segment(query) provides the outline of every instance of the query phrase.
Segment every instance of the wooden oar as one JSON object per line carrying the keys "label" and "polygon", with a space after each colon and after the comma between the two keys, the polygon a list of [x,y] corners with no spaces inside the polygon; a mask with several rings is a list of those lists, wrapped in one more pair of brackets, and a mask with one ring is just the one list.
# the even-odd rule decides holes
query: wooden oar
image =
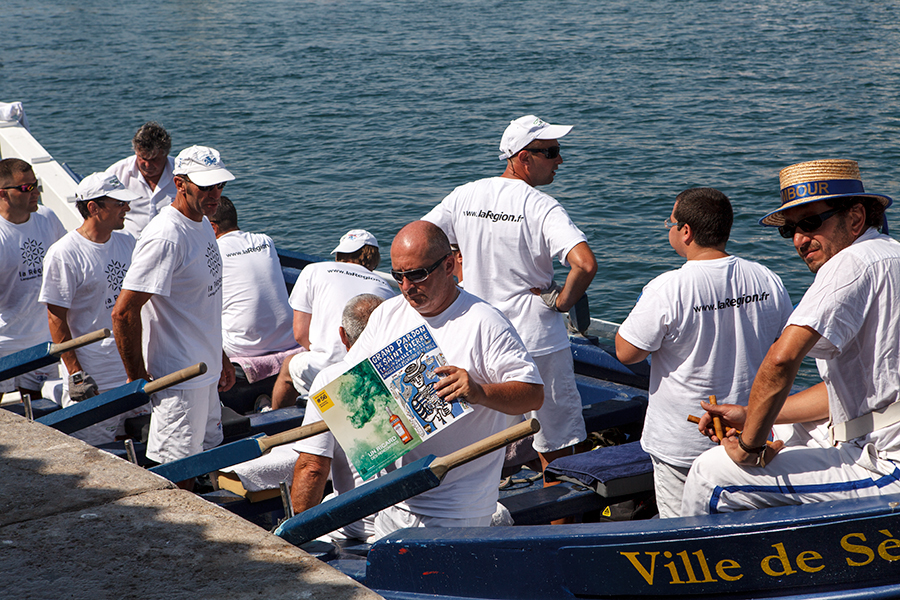
{"label": "wooden oar", "polygon": [[[688,421],[695,424],[699,424],[701,419],[699,417],[692,415],[688,415],[687,420]],[[717,431],[716,435],[720,440],[719,444],[721,444],[721,440],[724,440],[724,435],[720,436]],[[766,443],[768,446],[772,446],[772,442],[767,440]],[[735,430],[739,436],[742,432],[739,430]]]}
{"label": "wooden oar", "polygon": [[429,455],[339,496],[305,511],[281,524],[274,533],[289,542],[298,546],[392,505],[438,486],[447,471],[478,458],[538,431],[541,427],[536,419],[531,419],[440,458]]}
{"label": "wooden oar", "polygon": [[149,402],[152,394],[205,373],[208,367],[202,362],[149,382],[140,379],[56,411],[38,419],[37,422],[47,425],[65,433],[71,433],[107,419],[137,408]]}
{"label": "wooden oar", "polygon": [[272,436],[254,437],[236,441],[198,454],[153,467],[148,470],[174,482],[184,481],[210,472],[260,457],[270,448],[320,434],[329,429],[323,420],[315,423],[289,430]]}
{"label": "wooden oar", "polygon": [[55,344],[48,342],[41,343],[4,357],[0,359],[0,381],[6,380],[28,372],[54,363],[62,353],[73,350],[111,336],[110,329],[101,329],[59,344]]}

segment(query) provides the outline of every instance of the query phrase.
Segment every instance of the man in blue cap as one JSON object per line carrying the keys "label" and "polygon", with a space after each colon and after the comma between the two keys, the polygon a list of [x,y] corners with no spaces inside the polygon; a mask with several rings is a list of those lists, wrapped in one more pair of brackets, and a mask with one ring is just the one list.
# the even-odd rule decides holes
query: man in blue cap
{"label": "man in blue cap", "polygon": [[[792,239],[797,252],[817,277],[792,314],[779,339],[772,345],[755,378],[748,406],[702,404],[707,411],[698,426],[709,435],[712,415],[721,416],[729,427],[721,446],[708,451],[695,461],[686,483],[682,507],[683,516],[870,496],[900,492],[900,381],[900,305],[896,302],[900,283],[900,243],[879,232],[890,197],[865,193],[855,160],[822,160],[792,165],[780,171],[782,206],[761,219],[763,226],[777,226],[783,237]],[[774,424],[810,423],[829,419],[830,440],[809,439],[806,443],[785,447],[783,440],[765,443]],[[815,357],[823,382],[789,397],[791,386],[805,356]]]}

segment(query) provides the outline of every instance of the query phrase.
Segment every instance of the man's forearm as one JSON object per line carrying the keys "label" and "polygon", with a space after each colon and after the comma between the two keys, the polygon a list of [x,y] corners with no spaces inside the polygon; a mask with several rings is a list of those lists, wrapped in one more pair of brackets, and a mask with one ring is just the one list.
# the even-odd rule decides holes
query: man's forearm
{"label": "man's forearm", "polygon": [[542,406],[544,394],[543,385],[514,381],[501,383],[480,385],[482,393],[475,403],[509,415],[517,415],[538,409]]}
{"label": "man's forearm", "polygon": [[557,309],[561,312],[567,312],[584,294],[595,276],[597,269],[597,265],[594,255],[586,243],[582,242],[574,247],[567,255],[567,259],[571,266],[564,285],[556,301]]}
{"label": "man's forearm", "polygon": [[118,317],[113,319],[113,331],[118,350],[129,380],[149,379],[142,352],[142,327],[139,309],[136,315],[132,311],[121,313]]}
{"label": "man's forearm", "polygon": [[[52,343],[59,344],[71,340],[72,336],[67,320],[68,309],[63,307],[48,304],[48,321]],[[75,351],[71,350],[62,354],[61,358],[69,374],[75,373],[83,370],[78,359]]]}

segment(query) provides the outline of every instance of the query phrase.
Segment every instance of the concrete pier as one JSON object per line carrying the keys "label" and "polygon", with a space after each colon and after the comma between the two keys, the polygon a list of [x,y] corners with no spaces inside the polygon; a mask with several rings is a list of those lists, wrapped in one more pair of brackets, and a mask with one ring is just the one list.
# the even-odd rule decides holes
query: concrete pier
{"label": "concrete pier", "polygon": [[138,467],[45,426],[28,421],[8,411],[0,410],[0,598],[35,599],[140,599],[193,600],[220,599],[377,599],[378,595],[272,534]]}

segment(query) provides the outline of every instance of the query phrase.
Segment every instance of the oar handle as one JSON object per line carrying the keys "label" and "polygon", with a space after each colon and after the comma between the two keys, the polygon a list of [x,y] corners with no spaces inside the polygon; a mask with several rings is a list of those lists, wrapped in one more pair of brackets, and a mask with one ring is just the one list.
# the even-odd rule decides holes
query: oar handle
{"label": "oar handle", "polygon": [[164,389],[183,382],[203,374],[207,373],[207,367],[205,363],[201,362],[192,366],[187,367],[160,378],[152,380],[144,386],[143,391],[148,395],[155,393]]}
{"label": "oar handle", "polygon": [[64,353],[101,340],[110,337],[111,333],[109,329],[104,328],[58,344],[50,344],[49,354],[58,356]]}
{"label": "oar handle", "polygon": [[532,418],[511,427],[447,455],[435,459],[429,467],[438,477],[442,477],[449,470],[467,463],[505,446],[513,442],[528,436],[540,430],[540,425],[537,419]]}
{"label": "oar handle", "polygon": [[299,427],[273,435],[257,439],[261,450],[264,452],[270,448],[313,436],[328,431],[328,425],[323,421],[319,421],[311,424]]}

